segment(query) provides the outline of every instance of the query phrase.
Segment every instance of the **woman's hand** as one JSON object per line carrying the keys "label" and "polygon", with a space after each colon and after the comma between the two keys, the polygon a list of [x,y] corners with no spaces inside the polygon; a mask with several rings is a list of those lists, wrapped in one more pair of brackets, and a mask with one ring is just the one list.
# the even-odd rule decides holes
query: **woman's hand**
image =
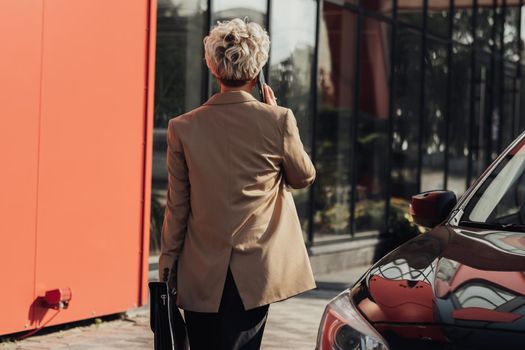
{"label": "woman's hand", "polygon": [[264,88],[265,90],[265,102],[270,105],[275,106],[277,106],[277,99],[275,96],[273,91],[268,84],[265,84]]}
{"label": "woman's hand", "polygon": [[176,283],[177,278],[175,273],[172,273],[170,278],[168,281],[168,291],[172,294],[176,294],[177,292],[177,281]]}

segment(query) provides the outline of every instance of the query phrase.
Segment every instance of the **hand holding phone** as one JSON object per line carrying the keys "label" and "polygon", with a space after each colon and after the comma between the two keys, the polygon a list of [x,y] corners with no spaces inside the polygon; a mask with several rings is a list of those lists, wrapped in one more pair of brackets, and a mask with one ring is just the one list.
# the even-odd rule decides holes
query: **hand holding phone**
{"label": "hand holding phone", "polygon": [[258,82],[257,80],[260,95],[261,97],[261,101],[266,103],[265,88],[266,83],[263,69],[262,68],[258,76]]}
{"label": "hand holding phone", "polygon": [[261,97],[262,102],[270,105],[277,106],[276,98],[273,91],[268,84],[265,83],[265,80],[263,71],[261,70],[258,76],[258,86]]}

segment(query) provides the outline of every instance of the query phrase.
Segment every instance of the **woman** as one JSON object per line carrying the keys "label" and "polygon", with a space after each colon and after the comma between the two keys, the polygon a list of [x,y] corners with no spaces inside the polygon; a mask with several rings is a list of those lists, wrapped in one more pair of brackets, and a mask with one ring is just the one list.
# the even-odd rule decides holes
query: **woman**
{"label": "woman", "polygon": [[159,260],[160,280],[176,279],[178,306],[184,310],[191,350],[210,349],[259,349],[270,304],[316,288],[291,190],[309,186],[315,179],[316,171],[301,142],[295,118],[291,110],[277,106],[273,92],[269,86],[265,86],[266,103],[259,102],[251,94],[262,68],[267,61],[270,41],[266,32],[257,23],[247,23],[240,19],[218,23],[204,39],[206,64],[221,86],[221,90],[201,106],[169,121],[167,160],[169,178],[167,200],[161,239],[161,254]]}

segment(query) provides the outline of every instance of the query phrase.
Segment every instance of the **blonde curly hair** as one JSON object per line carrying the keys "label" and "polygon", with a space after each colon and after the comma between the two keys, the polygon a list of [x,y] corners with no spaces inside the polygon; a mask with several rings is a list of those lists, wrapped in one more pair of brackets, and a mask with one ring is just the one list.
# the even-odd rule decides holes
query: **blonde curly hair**
{"label": "blonde curly hair", "polygon": [[247,81],[255,78],[267,61],[270,44],[270,40],[266,31],[258,23],[244,21],[238,17],[229,21],[218,22],[210,31],[203,41],[205,49],[205,59],[208,67],[214,76],[227,85],[235,84],[237,82]]}

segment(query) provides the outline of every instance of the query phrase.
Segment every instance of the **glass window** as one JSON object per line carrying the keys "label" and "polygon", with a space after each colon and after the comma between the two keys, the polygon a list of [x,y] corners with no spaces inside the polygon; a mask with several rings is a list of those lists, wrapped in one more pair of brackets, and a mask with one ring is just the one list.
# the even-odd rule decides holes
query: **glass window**
{"label": "glass window", "polygon": [[423,23],[423,0],[398,0],[398,18],[400,22],[406,23],[418,27],[422,27]]}
{"label": "glass window", "polygon": [[520,29],[519,38],[521,49],[521,64],[525,63],[525,43],[524,45],[525,39],[525,6],[520,6],[522,7],[518,9],[521,13],[521,24]]}
{"label": "glass window", "polygon": [[467,183],[467,172],[469,152],[469,140],[471,129],[469,123],[470,117],[471,71],[471,49],[468,45],[454,44],[453,49],[452,82],[452,88],[454,92],[451,96],[451,106],[449,122],[449,159],[447,185],[447,189],[455,192],[458,196],[464,193]]}
{"label": "glass window", "polygon": [[453,40],[459,43],[468,45],[473,43],[472,22],[472,14],[473,12],[472,8],[473,4],[472,0],[465,0],[460,3],[456,2],[454,12],[454,24],[453,32],[452,36]]}
{"label": "glass window", "polygon": [[266,24],[267,2],[266,0],[252,0],[248,1],[244,0],[213,0],[211,9],[212,11],[211,21],[212,25],[215,25],[217,21],[229,20],[238,17],[243,19],[247,17],[249,21],[258,23],[264,27]]}
{"label": "glass window", "polygon": [[489,117],[490,115],[489,125],[492,124],[491,127],[492,132],[490,136],[491,140],[488,149],[489,158],[487,161],[487,165],[494,159],[495,159],[501,150],[501,138],[503,130],[502,127],[502,119],[505,107],[502,103],[504,74],[502,70],[501,62],[499,58],[496,60],[494,56],[499,54],[494,53],[492,58],[494,63],[493,76],[490,76],[490,87],[488,91],[489,103],[487,107]]}
{"label": "glass window", "polygon": [[156,62],[154,120],[151,213],[151,235],[150,249],[153,254],[160,250],[160,232],[162,225],[167,184],[166,151],[166,129],[168,120],[199,106],[202,102],[203,94],[201,89],[203,78],[207,73],[203,58],[203,47],[202,42],[207,15],[207,1],[179,0],[158,0],[157,11]]}
{"label": "glass window", "polygon": [[349,221],[350,217],[351,181],[350,174],[351,166],[350,162],[351,148],[351,121],[354,104],[355,60],[357,17],[355,13],[341,7],[324,1],[323,6],[323,15],[320,21],[318,68],[318,107],[316,140],[317,150],[316,165],[318,172],[316,183],[314,226],[317,240],[323,239],[330,236],[350,233]]}
{"label": "glass window", "polygon": [[501,128],[502,128],[501,151],[510,144],[517,135],[517,126],[515,123],[515,112],[516,100],[515,85],[516,67],[508,63],[505,70],[503,85],[503,98],[501,111],[503,118]]}
{"label": "glass window", "polygon": [[384,230],[385,224],[386,187],[388,176],[387,160],[389,109],[390,55],[390,25],[370,17],[364,17],[360,53],[360,78],[358,87],[360,92],[355,161],[356,175],[356,191],[355,228],[357,232],[368,230]]}
{"label": "glass window", "polygon": [[494,48],[498,50],[498,53],[501,48],[503,28],[504,24],[504,13],[502,5],[503,0],[496,0],[496,7],[494,13],[494,36],[495,34],[494,41]]}
{"label": "glass window", "polygon": [[418,155],[420,102],[421,80],[421,35],[403,27],[399,27],[394,65],[395,82],[394,91],[394,108],[392,156],[392,196],[408,199],[419,192],[418,183]]}
{"label": "glass window", "polygon": [[494,12],[493,8],[492,1],[483,1],[480,3],[478,3],[477,22],[476,30],[475,30],[478,47],[488,52],[490,52],[492,48],[495,44],[495,41],[499,39],[494,34],[494,27],[495,21]]}
{"label": "glass window", "polygon": [[440,42],[431,39],[427,39],[427,47],[425,71],[426,76],[425,81],[426,85],[425,90],[425,108],[422,150],[422,166],[421,191],[424,191],[444,188],[444,160],[446,142],[445,137],[445,117],[447,102],[447,80],[448,75],[447,52],[447,46]]}
{"label": "glass window", "polygon": [[519,7],[513,6],[508,6],[504,12],[505,17],[504,26],[503,38],[504,50],[504,57],[509,60],[516,63],[519,59],[518,51],[519,47],[519,35],[518,31],[519,27]]}
{"label": "glass window", "polygon": [[[311,154],[312,125],[314,116],[312,106],[313,99],[312,92],[312,74],[316,35],[316,24],[317,2],[313,0],[290,0],[288,1],[273,1],[271,5],[271,43],[268,84],[273,88],[279,104],[291,109],[296,117],[301,138],[304,146],[308,153]],[[294,198],[299,216],[304,231],[306,233],[308,222],[309,188],[293,191]],[[288,16],[282,16],[284,12]]]}
{"label": "glass window", "polygon": [[437,0],[428,0],[428,23],[427,21],[428,32],[437,35],[444,37],[449,37],[449,18],[450,14],[449,1]]}
{"label": "glass window", "polygon": [[492,127],[491,96],[491,87],[490,82],[491,72],[490,55],[484,52],[478,52],[475,56],[476,60],[475,71],[475,77],[473,81],[475,82],[474,95],[474,115],[473,124],[470,129],[473,134],[473,142],[471,152],[472,169],[471,180],[476,179],[484,170],[488,164],[490,157],[491,140],[495,131]]}
{"label": "glass window", "polygon": [[202,101],[201,84],[205,67],[203,63],[203,47],[202,40],[205,35],[204,31],[207,11],[206,1],[181,0],[177,1],[165,0],[159,0],[157,10],[156,66],[155,89],[155,126],[166,128],[168,120],[174,116],[184,113],[200,105]]}
{"label": "glass window", "polygon": [[386,16],[390,16],[392,15],[393,5],[393,1],[391,0],[377,0],[373,1],[362,1],[361,4],[366,11],[374,12],[379,13]]}
{"label": "glass window", "polygon": [[[211,3],[211,26],[216,25],[218,21],[224,21],[239,17],[238,18],[246,19],[250,22],[255,22],[259,24],[264,28],[267,29],[266,17],[267,13],[267,0],[252,0],[248,1],[244,0],[213,0]],[[209,88],[208,92],[209,96],[220,91],[220,86],[214,77],[209,72]],[[256,88],[253,93],[257,94]]]}
{"label": "glass window", "polygon": [[[523,86],[523,82],[517,81],[517,95],[518,97],[517,108],[519,108],[517,115],[517,124],[519,133],[523,132],[525,129],[525,86]],[[522,69],[525,69],[525,67],[522,67]]]}
{"label": "glass window", "polygon": [[[311,92],[312,84],[311,78],[316,36],[316,19],[317,5],[315,0],[291,0],[286,2],[274,1],[271,7],[271,29],[272,27],[269,75],[268,80],[278,98],[279,103],[293,110],[296,116],[303,143],[309,153],[311,148],[312,100]],[[290,13],[285,17],[281,16],[282,13]]]}
{"label": "glass window", "polygon": [[525,217],[523,211],[523,204],[525,201],[525,178],[524,174],[525,166],[525,158],[524,143],[521,142],[513,148],[498,165],[477,191],[467,205],[463,217],[470,221],[490,223],[509,224],[517,224],[521,225],[525,224]]}

